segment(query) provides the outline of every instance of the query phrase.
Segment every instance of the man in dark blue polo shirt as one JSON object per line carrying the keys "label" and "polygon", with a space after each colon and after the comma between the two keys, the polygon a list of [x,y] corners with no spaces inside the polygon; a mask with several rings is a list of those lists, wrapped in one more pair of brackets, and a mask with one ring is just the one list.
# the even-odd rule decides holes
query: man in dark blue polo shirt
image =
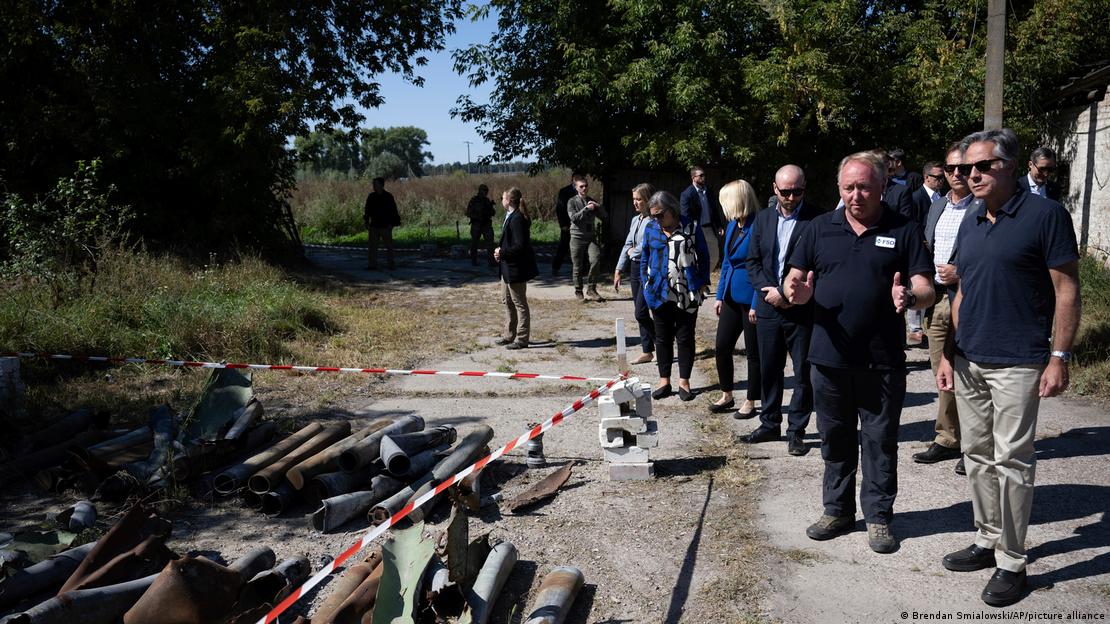
{"label": "man in dark blue polo shirt", "polygon": [[809,355],[816,416],[825,468],[822,488],[824,513],[806,532],[811,539],[825,540],[850,531],[855,521],[855,478],[862,454],[860,501],[867,525],[869,546],[878,553],[892,552],[898,547],[890,527],[897,488],[897,432],[906,386],[903,311],[930,307],[936,294],[932,284],[933,267],[920,225],[891,209],[881,200],[886,172],[882,159],[872,152],[849,155],[840,164],[837,183],[845,208],[813,219],[787,261],[791,268],[784,285],[788,300],[797,306],[814,300],[814,321]]}
{"label": "man in dark blue polo shirt", "polygon": [[1011,129],[978,132],[964,138],[961,172],[968,177],[971,192],[983,203],[972,217],[962,220],[958,235],[959,245],[954,261],[961,281],[952,306],[952,325],[956,328],[954,345],[949,344],[936,374],[939,389],[956,391],[962,444],[977,530],[973,545],[945,556],[942,563],[948,570],[969,571],[997,567],[981,595],[985,603],[1002,608],[1021,599],[1026,585],[1026,552],[1024,543],[1031,511],[1036,461],[1034,443],[1040,398],[1056,396],[1067,388],[1071,345],[1079,324],[1080,310],[1077,245],[1071,216],[1059,203],[1017,188],[1019,143]]}

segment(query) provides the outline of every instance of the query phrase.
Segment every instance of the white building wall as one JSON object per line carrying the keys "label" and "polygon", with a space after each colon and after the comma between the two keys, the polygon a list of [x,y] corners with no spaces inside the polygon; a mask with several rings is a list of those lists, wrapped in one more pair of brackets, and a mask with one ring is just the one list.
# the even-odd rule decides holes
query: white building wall
{"label": "white building wall", "polygon": [[1099,101],[1083,106],[1063,110],[1054,136],[1060,162],[1068,167],[1067,185],[1063,190],[1062,202],[1072,215],[1076,233],[1081,248],[1110,264],[1110,94]]}

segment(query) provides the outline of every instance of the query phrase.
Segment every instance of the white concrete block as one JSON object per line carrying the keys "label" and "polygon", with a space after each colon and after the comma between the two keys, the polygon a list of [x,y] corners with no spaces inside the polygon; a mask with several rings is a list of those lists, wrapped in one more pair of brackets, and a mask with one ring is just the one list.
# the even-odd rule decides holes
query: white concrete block
{"label": "white concrete block", "polygon": [[634,402],[636,397],[635,397],[627,380],[626,381],[616,384],[610,390],[609,394],[617,404],[625,404]]}
{"label": "white concrete block", "polygon": [[632,434],[642,433],[647,431],[647,421],[639,416],[622,416],[615,418],[602,418],[598,426],[603,429],[620,429],[628,432]]}
{"label": "white concrete block", "polygon": [[633,441],[632,434],[627,433],[625,430],[617,428],[608,428],[599,427],[599,442],[602,448],[618,448],[630,445]]}
{"label": "white concrete block", "polygon": [[613,463],[609,465],[609,473],[611,481],[636,480],[651,480],[654,476],[654,463]]}
{"label": "white concrete block", "polygon": [[616,418],[620,418],[622,414],[619,404],[614,401],[612,397],[607,395],[598,397],[597,402],[600,417],[603,419]]}
{"label": "white concrete block", "polygon": [[635,434],[635,446],[647,449],[658,447],[658,429],[656,421],[647,421],[646,431]]}
{"label": "white concrete block", "polygon": [[652,398],[649,390],[649,392],[636,398],[633,411],[639,417],[647,419],[651,417],[652,413]]}
{"label": "white concrete block", "polygon": [[635,446],[615,448],[607,448],[603,449],[603,458],[610,463],[642,463],[650,461],[649,452],[645,449]]}

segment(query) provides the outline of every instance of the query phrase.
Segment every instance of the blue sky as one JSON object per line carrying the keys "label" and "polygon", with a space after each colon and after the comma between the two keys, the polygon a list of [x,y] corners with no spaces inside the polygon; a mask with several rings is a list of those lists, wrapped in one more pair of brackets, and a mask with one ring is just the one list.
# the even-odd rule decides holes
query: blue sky
{"label": "blue sky", "polygon": [[472,23],[467,16],[456,23],[456,32],[446,39],[446,49],[428,55],[428,65],[416,69],[416,74],[425,78],[424,87],[416,87],[395,74],[386,74],[378,77],[384,102],[379,108],[365,110],[366,120],[363,125],[373,127],[414,126],[426,129],[435,164],[467,161],[467,146],[463,141],[471,141],[470,152],[472,161],[491,153],[491,147],[484,142],[473,127],[457,119],[452,119],[449,113],[459,95],[468,94],[477,102],[486,103],[489,83],[478,92],[470,88],[466,78],[455,73],[452,66],[451,51],[476,43],[487,43],[496,28],[496,17],[492,14],[484,20]]}

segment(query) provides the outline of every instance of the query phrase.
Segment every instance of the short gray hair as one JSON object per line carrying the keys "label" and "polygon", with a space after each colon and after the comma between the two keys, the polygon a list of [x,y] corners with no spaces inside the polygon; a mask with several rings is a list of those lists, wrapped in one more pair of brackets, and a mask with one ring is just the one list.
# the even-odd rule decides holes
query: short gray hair
{"label": "short gray hair", "polygon": [[1057,159],[1056,153],[1050,148],[1046,146],[1040,146],[1031,152],[1029,159],[1031,162],[1036,163],[1038,159],[1044,158],[1053,160]]}
{"label": "short gray hair", "polygon": [[651,196],[648,202],[649,211],[656,206],[660,207],[665,211],[673,212],[677,217],[681,215],[679,203],[675,196],[666,191],[658,191]]}
{"label": "short gray hair", "polygon": [[1008,162],[1015,162],[1018,158],[1020,151],[1019,143],[1016,135],[1010,128],[1002,128],[973,133],[966,136],[960,143],[961,153],[965,153],[972,144],[982,142],[991,142],[994,146],[992,153],[995,157]]}
{"label": "short gray hair", "polygon": [[843,158],[838,166],[837,181],[839,186],[842,170],[849,162],[860,162],[871,167],[878,182],[880,188],[885,187],[887,173],[885,164],[882,157],[874,151],[864,151],[851,154]]}

